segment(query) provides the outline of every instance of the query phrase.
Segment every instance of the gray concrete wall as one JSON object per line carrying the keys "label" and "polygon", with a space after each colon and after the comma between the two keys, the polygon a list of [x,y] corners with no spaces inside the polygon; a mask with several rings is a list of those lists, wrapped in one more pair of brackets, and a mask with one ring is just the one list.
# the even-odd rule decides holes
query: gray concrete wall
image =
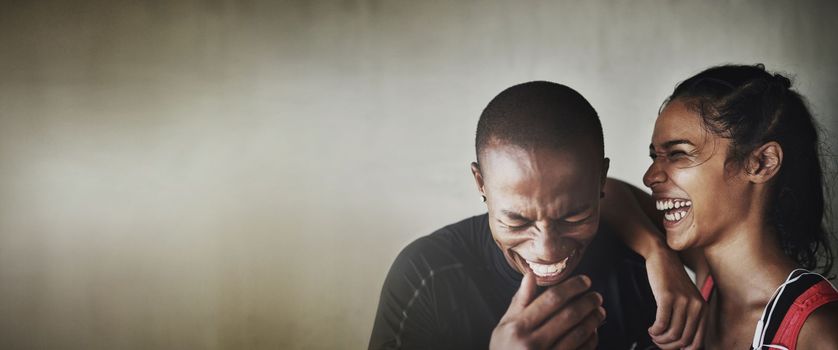
{"label": "gray concrete wall", "polygon": [[495,2],[391,1],[280,2],[254,1],[184,1],[4,2],[0,8],[0,348],[25,349],[358,349],[366,346],[381,283],[392,259],[406,243],[443,225],[482,211],[467,165],[473,158],[473,134],[480,110],[499,90],[521,81],[543,79],[566,83],[587,96],[602,116],[613,174],[639,185],[657,108],[678,81],[713,64],[764,62],[768,68],[790,73],[829,133],[826,142],[835,148],[838,119],[838,49],[835,1],[607,1]]}

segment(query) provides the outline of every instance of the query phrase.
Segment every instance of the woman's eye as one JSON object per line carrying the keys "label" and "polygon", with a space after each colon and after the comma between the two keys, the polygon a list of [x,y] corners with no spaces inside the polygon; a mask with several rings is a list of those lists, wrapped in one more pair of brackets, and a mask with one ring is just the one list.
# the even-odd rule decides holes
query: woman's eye
{"label": "woman's eye", "polygon": [[668,154],[668,156],[671,158],[680,158],[687,155],[686,152],[682,151],[673,151]]}
{"label": "woman's eye", "polygon": [[649,157],[653,160],[655,160],[657,158],[657,154],[653,153],[649,154]]}

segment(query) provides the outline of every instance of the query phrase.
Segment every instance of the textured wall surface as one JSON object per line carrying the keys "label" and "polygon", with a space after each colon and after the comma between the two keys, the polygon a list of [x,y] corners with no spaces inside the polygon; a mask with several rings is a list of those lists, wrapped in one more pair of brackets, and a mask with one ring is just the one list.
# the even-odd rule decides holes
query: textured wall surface
{"label": "textured wall surface", "polygon": [[365,349],[380,287],[389,264],[404,244],[441,226],[482,211],[467,165],[473,158],[473,134],[480,111],[496,93],[513,84],[537,78],[565,83],[586,95],[602,116],[613,175],[637,184],[648,163],[647,147],[658,106],[678,81],[712,64],[764,62],[769,69],[791,73],[829,135],[825,143],[835,148],[838,125],[838,48],[835,1],[649,1],[451,2],[443,1],[251,1],[21,1],[0,3],[0,349]]}

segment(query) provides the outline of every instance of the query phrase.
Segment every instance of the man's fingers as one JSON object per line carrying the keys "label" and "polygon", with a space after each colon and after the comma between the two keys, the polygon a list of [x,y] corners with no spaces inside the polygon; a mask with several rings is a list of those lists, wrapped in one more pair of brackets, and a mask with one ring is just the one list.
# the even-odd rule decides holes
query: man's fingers
{"label": "man's fingers", "polygon": [[565,304],[569,301],[589,288],[591,284],[591,280],[586,276],[581,275],[575,276],[549,288],[540,295],[528,305],[521,315],[522,319],[526,319],[529,324],[537,325],[542,323],[551,315],[561,308]]}
{"label": "man's fingers", "polygon": [[602,299],[598,294],[592,293],[585,299],[572,300],[579,294],[589,288],[591,283],[590,278],[583,276],[573,277],[548,289],[536,298],[534,297],[536,290],[536,283],[534,274],[528,271],[524,276],[521,286],[514,296],[504,318],[493,333],[493,342],[498,333],[498,344],[504,343],[500,340],[505,336],[527,344],[527,348],[533,347],[540,348],[551,345],[560,337],[562,333],[550,332],[541,332],[537,335],[534,330],[538,330],[544,321],[558,316],[557,310],[564,308],[572,311],[560,317],[565,320],[573,319],[571,323],[565,322],[568,329],[576,324],[591,311],[601,304]]}
{"label": "man's fingers", "polygon": [[590,313],[578,324],[568,332],[558,341],[554,347],[554,349],[577,349],[587,341],[591,336],[595,335],[596,330],[602,323],[605,318],[604,309],[599,308]]}
{"label": "man's fingers", "polygon": [[533,301],[536,290],[536,280],[534,274],[528,270],[524,275],[519,288],[513,297],[509,307],[507,313],[514,313],[522,310]]}
{"label": "man's fingers", "polygon": [[533,333],[534,338],[540,343],[545,344],[551,344],[582,322],[589,315],[593,312],[600,312],[604,318],[605,310],[601,306],[602,302],[602,298],[600,294],[595,292],[588,292],[568,303],[555,314]]}
{"label": "man's fingers", "polygon": [[595,330],[594,334],[589,337],[579,348],[579,350],[595,350],[598,343],[598,336],[596,331]]}
{"label": "man's fingers", "polygon": [[664,333],[669,327],[671,317],[672,309],[672,304],[671,299],[664,297],[658,302],[657,308],[655,322],[648,330],[651,336],[658,336]]}

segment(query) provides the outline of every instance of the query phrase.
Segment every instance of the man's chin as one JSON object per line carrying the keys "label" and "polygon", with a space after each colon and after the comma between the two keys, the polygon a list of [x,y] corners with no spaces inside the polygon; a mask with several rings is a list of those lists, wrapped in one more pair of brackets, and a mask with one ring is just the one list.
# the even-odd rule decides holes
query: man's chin
{"label": "man's chin", "polygon": [[536,284],[541,287],[547,287],[552,286],[558,284],[562,282],[571,276],[571,271],[575,268],[575,264],[574,266],[567,266],[567,268],[561,272],[554,275],[543,276],[536,274],[530,270],[529,272],[534,274],[536,278]]}

